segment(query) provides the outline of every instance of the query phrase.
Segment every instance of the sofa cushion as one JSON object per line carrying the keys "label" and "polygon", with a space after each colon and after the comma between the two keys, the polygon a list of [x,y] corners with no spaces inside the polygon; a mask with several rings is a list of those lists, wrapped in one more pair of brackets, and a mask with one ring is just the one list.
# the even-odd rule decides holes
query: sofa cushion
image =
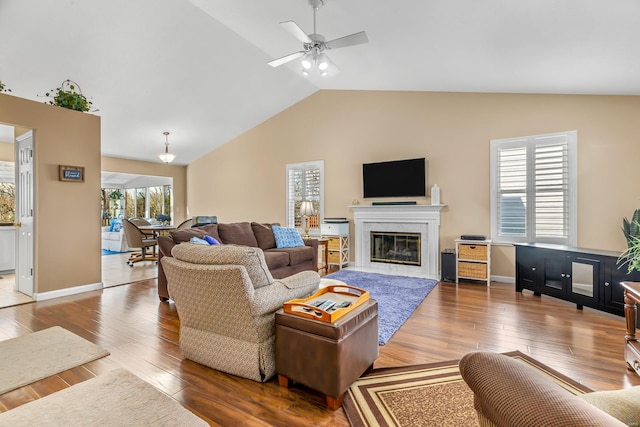
{"label": "sofa cushion", "polygon": [[188,242],[193,237],[203,238],[208,233],[203,230],[199,228],[195,229],[196,228],[190,228],[188,229],[174,230],[169,233],[174,243],[179,243]]}
{"label": "sofa cushion", "polygon": [[254,234],[250,222],[238,222],[240,223],[218,224],[218,232],[221,242],[225,244],[231,244],[255,247],[259,247]]}
{"label": "sofa cushion", "polygon": [[279,223],[272,223],[274,224],[265,223],[263,224],[255,222],[251,222],[251,226],[259,247],[264,250],[270,249],[276,247],[276,243],[274,235],[272,229],[272,225],[279,225]]}
{"label": "sofa cushion", "polygon": [[219,235],[218,228],[218,224],[205,224],[207,225],[197,227],[197,229],[204,231],[206,234],[210,236],[219,241],[221,240]]}
{"label": "sofa cushion", "polygon": [[255,289],[272,284],[274,280],[267,266],[263,251],[257,247],[253,247],[230,245],[201,245],[190,243],[183,243],[173,247],[172,252],[173,257],[179,260],[195,264],[226,265],[239,265],[244,266]]}
{"label": "sofa cushion", "polygon": [[299,233],[296,229],[292,228],[288,228],[277,226],[272,226],[273,233],[275,238],[277,248],[290,248],[304,246],[304,243]]}
{"label": "sofa cushion", "polygon": [[280,251],[276,249],[272,249],[270,250],[264,251],[264,254],[267,265],[270,270],[273,270],[278,268],[287,267],[290,263],[289,253],[285,251]]}
{"label": "sofa cushion", "polygon": [[285,248],[275,248],[268,251],[269,252],[283,252],[288,253],[289,265],[297,265],[305,262],[313,260],[314,249],[309,246],[301,246],[303,247]]}

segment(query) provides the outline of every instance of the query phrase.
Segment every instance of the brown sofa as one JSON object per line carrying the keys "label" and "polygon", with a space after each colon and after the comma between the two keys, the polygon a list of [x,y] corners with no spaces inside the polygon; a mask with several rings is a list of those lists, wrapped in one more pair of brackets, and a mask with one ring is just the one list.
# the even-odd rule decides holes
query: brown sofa
{"label": "brown sofa", "polygon": [[304,239],[305,246],[301,247],[281,249],[276,248],[275,238],[271,226],[276,224],[266,224],[254,222],[239,222],[237,223],[229,223],[209,224],[199,227],[172,231],[168,236],[162,236],[158,238],[159,251],[158,274],[158,294],[161,301],[167,301],[169,297],[166,276],[161,261],[164,256],[171,256],[171,251],[175,245],[188,241],[193,237],[203,238],[207,234],[223,244],[232,244],[259,248],[263,250],[267,266],[274,279],[281,279],[305,270],[317,271],[318,243],[317,239]]}

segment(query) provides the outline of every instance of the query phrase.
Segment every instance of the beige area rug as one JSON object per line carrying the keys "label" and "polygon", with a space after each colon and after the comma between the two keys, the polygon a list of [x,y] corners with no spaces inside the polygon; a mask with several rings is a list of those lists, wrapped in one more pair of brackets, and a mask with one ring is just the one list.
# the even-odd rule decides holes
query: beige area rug
{"label": "beige area rug", "polygon": [[66,427],[83,426],[118,426],[172,426],[209,426],[206,422],[183,407],[179,403],[124,369],[116,369],[107,373],[0,414],[0,425],[16,427],[47,426],[62,426]]}
{"label": "beige area rug", "polygon": [[109,352],[74,334],[59,326],[55,326],[44,330],[0,342],[0,394],[4,393],[72,368],[108,355]]}
{"label": "beige area rug", "polygon": [[[399,426],[403,427],[432,426],[479,426],[473,403],[473,392],[469,389],[459,373],[458,361],[448,361],[439,363],[393,368],[374,369],[356,381],[346,393],[343,406],[351,425],[355,427],[376,426]],[[516,358],[540,371],[574,394],[581,394],[593,391],[522,353],[516,351],[503,354]]]}

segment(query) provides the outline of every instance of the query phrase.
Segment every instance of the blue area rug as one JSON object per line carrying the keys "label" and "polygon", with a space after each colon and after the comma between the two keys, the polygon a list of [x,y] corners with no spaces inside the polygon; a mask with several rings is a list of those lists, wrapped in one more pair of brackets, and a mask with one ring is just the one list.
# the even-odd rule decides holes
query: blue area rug
{"label": "blue area rug", "polygon": [[113,251],[102,249],[102,255],[108,255],[119,254],[122,252]]}
{"label": "blue area rug", "polygon": [[324,277],[342,281],[346,284],[368,290],[372,299],[377,300],[379,313],[379,344],[383,346],[408,318],[429,293],[436,285],[438,281],[429,279],[345,270],[341,270]]}

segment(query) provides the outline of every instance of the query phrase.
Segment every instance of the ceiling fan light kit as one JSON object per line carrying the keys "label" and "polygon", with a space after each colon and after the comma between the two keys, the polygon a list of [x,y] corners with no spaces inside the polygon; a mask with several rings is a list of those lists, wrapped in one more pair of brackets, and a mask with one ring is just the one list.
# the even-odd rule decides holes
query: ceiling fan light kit
{"label": "ceiling fan light kit", "polygon": [[293,21],[287,21],[279,23],[283,28],[303,43],[303,50],[289,54],[283,57],[272,60],[268,64],[273,67],[277,67],[301,58],[302,74],[308,76],[311,72],[316,71],[322,77],[339,73],[339,69],[324,51],[328,50],[351,46],[368,42],[368,37],[364,31],[328,41],[316,31],[316,11],[324,5],[324,0],[308,0],[309,5],[313,8],[313,33],[307,34]]}

